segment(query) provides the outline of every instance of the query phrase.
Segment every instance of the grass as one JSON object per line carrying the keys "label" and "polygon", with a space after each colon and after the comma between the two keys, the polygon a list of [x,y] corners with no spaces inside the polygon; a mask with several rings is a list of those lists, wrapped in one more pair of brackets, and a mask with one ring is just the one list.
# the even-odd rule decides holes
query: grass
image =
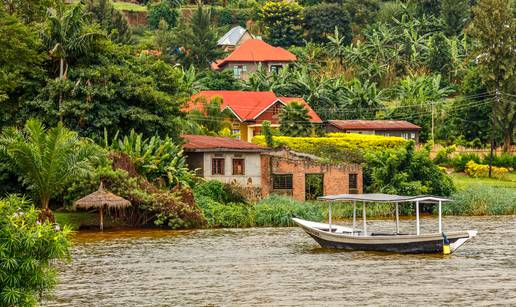
{"label": "grass", "polygon": [[133,3],[121,2],[113,2],[113,5],[115,9],[120,10],[130,11],[143,12],[147,11],[147,7],[146,6],[138,5]]}
{"label": "grass", "polygon": [[463,173],[454,173],[450,174],[450,175],[456,186],[458,190],[463,190],[467,189],[471,186],[480,184],[481,185],[494,187],[515,188],[516,190],[516,171],[511,173],[507,174],[506,178],[502,179],[486,178],[474,178],[470,177]]}
{"label": "grass", "polygon": [[93,213],[81,212],[54,212],[55,217],[57,223],[70,226],[73,230],[78,230],[81,225],[99,225],[99,219],[98,214]]}

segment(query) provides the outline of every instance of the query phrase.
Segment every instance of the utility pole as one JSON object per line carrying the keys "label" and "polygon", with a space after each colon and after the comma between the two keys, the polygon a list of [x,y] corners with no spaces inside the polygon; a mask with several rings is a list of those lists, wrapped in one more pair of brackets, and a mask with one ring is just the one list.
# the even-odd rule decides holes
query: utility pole
{"label": "utility pole", "polygon": [[495,136],[496,118],[495,114],[496,106],[499,105],[499,92],[498,87],[495,92],[495,100],[492,105],[492,121],[491,142],[490,152],[489,165],[489,178],[493,177],[492,176],[492,165],[494,156],[495,142]]}

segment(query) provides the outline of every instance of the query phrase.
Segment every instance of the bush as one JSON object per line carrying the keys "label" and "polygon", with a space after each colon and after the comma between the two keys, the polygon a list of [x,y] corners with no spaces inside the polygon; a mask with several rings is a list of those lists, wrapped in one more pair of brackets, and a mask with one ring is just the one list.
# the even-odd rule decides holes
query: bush
{"label": "bush", "polygon": [[[489,175],[489,167],[488,165],[478,164],[473,161],[469,161],[466,165],[465,168],[465,172],[468,176],[473,177],[488,177]],[[492,169],[492,177],[497,178],[502,178],[508,173],[508,169],[501,167],[497,167],[493,166]]]}
{"label": "bush", "polygon": [[151,29],[158,29],[160,21],[163,20],[167,23],[170,29],[176,26],[177,21],[178,17],[178,13],[176,9],[173,8],[169,1],[164,0],[157,4],[151,5],[148,15],[148,22]]}
{"label": "bush", "polygon": [[337,29],[339,33],[346,37],[345,42],[348,45],[351,41],[351,18],[348,12],[341,4],[333,3],[322,3],[317,5],[308,7],[304,9],[304,27],[305,27],[308,40],[315,42],[323,43],[328,42],[327,36],[335,34],[335,29]]}
{"label": "bush", "polygon": [[223,204],[205,196],[196,197],[197,204],[203,211],[204,215],[209,227],[250,227],[254,225],[254,215],[252,206],[241,203],[233,203]]}
{"label": "bush", "polygon": [[469,161],[473,161],[477,163],[481,163],[481,159],[478,155],[470,153],[463,153],[465,154],[460,154],[456,155],[452,160],[451,158],[451,163],[455,171],[459,172],[463,172],[465,169],[466,165]]}
{"label": "bush", "polygon": [[226,184],[216,180],[210,180],[202,183],[198,185],[194,188],[194,194],[196,198],[201,197],[206,197],[211,199],[217,202],[225,204],[230,202],[237,203],[247,203],[243,192],[239,186],[228,184]]}
{"label": "bush", "polygon": [[[363,153],[368,151],[383,150],[389,148],[398,148],[406,143],[405,139],[398,137],[389,137],[373,135],[352,134],[344,133],[330,133],[323,137],[298,137],[276,136],[273,137],[275,147],[276,146],[286,146],[295,151],[316,154],[323,147],[327,149],[332,146],[337,150],[345,150],[359,153],[359,152]],[[264,136],[260,135],[261,136],[255,136],[252,141],[256,144],[266,146],[266,141]]]}
{"label": "bush", "polygon": [[450,163],[450,155],[456,150],[456,146],[452,144],[452,146],[443,147],[438,150],[436,156],[433,160],[434,163],[438,165]]}
{"label": "bush", "polygon": [[443,205],[443,213],[457,215],[512,215],[516,214],[516,189],[487,186],[479,184],[471,186],[464,190],[460,190],[452,195],[453,202]]}
{"label": "bush", "polygon": [[309,202],[303,202],[295,200],[289,197],[274,195],[273,195],[261,201],[255,205],[255,226],[293,226],[292,217],[297,217],[312,221],[322,221],[324,217],[322,207]]}
{"label": "bush", "polygon": [[66,225],[62,229],[57,225],[46,221],[42,223],[38,221],[39,211],[22,199],[14,196],[0,200],[0,299],[0,306],[36,306],[40,297],[48,294],[51,289],[56,285],[56,272],[52,265],[58,260],[64,260],[69,259],[70,237],[71,231]]}
{"label": "bush", "polygon": [[[493,161],[492,165],[500,167],[505,167],[513,169],[516,169],[516,155],[515,155],[508,153],[503,153],[500,155],[493,155]],[[482,158],[482,164],[489,164],[490,159],[490,155],[488,154]]]}

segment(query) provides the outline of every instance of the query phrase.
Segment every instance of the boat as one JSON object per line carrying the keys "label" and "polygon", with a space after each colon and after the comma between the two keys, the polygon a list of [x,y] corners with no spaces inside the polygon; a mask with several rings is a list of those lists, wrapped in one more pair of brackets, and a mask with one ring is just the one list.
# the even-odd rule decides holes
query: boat
{"label": "boat", "polygon": [[[328,223],[321,223],[295,218],[291,219],[324,248],[332,248],[353,251],[372,251],[402,253],[434,253],[451,254],[469,240],[478,235],[476,230],[457,231],[443,232],[442,217],[442,205],[452,200],[442,197],[425,195],[415,196],[403,196],[387,194],[376,193],[372,194],[344,194],[323,196],[317,199],[327,201],[329,205],[328,211],[329,215]],[[395,206],[396,232],[371,232],[367,229],[366,208],[368,203],[378,203]],[[420,223],[420,204],[433,204],[438,206],[438,232],[421,234]],[[415,203],[416,215],[416,226],[415,234],[400,233],[399,205]],[[352,227],[348,227],[332,224],[332,206],[336,203],[353,203],[353,222]],[[357,228],[357,202],[362,202],[362,215],[363,221],[361,230]]]}

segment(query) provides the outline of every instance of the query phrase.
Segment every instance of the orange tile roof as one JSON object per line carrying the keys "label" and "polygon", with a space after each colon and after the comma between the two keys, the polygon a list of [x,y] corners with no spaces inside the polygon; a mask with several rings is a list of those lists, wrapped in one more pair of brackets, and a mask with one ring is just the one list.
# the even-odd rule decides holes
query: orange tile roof
{"label": "orange tile roof", "polygon": [[322,122],[321,120],[314,110],[305,102],[303,98],[287,97],[278,97],[272,92],[240,91],[201,91],[193,96],[183,111],[187,112],[193,110],[202,110],[202,104],[197,102],[196,99],[200,97],[205,97],[208,101],[215,97],[220,97],[224,100],[221,106],[222,109],[230,109],[241,122],[256,120],[258,116],[264,112],[278,101],[279,101],[285,104],[296,101],[304,105],[308,110],[312,122]]}
{"label": "orange tile roof", "polygon": [[225,59],[217,60],[211,64],[213,69],[219,69],[227,63],[230,62],[290,62],[298,60],[296,56],[287,50],[280,47],[274,47],[259,39],[252,39],[245,42],[236,49],[227,57]]}
{"label": "orange tile roof", "polygon": [[406,121],[398,120],[329,120],[328,122],[332,125],[340,129],[345,130],[421,130],[421,127]]}
{"label": "orange tile roof", "polygon": [[199,135],[180,135],[185,141],[183,147],[185,151],[222,151],[226,150],[239,151],[256,152],[260,152],[268,150],[268,148],[240,140],[226,137],[213,136]]}

